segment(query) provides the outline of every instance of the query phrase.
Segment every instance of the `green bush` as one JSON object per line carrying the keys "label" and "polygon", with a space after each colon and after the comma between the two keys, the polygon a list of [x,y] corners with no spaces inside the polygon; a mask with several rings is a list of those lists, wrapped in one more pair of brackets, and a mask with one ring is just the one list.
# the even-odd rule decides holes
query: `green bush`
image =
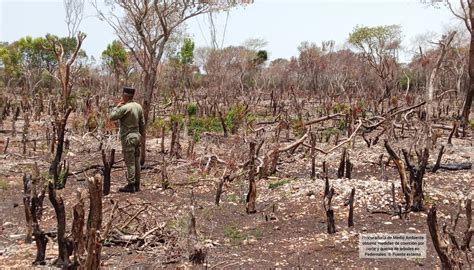
{"label": "green bush", "polygon": [[222,132],[223,129],[221,124],[218,118],[216,117],[204,117],[200,118],[196,117],[191,117],[189,120],[188,126],[188,130],[189,134],[187,135],[193,135],[194,133],[194,140],[199,142],[200,136],[203,132]]}
{"label": "green bush", "polygon": [[225,122],[228,128],[229,129],[230,129],[232,133],[236,133],[239,128],[243,122],[245,115],[245,106],[241,104],[239,104],[232,107],[231,108],[227,114],[225,118]]}
{"label": "green bush", "polygon": [[195,116],[197,112],[198,108],[198,106],[194,103],[189,103],[186,108],[188,116]]}

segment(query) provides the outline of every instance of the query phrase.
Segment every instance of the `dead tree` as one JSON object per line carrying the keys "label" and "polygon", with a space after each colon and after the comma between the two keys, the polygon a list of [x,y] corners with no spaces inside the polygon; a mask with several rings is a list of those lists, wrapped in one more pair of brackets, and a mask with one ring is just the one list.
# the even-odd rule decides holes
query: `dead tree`
{"label": "dead tree", "polygon": [[418,161],[418,166],[412,166],[409,159],[409,155],[406,150],[402,150],[405,158],[407,169],[408,167],[410,177],[411,193],[410,195],[412,204],[411,206],[411,210],[416,211],[421,211],[424,209],[423,200],[423,177],[425,173],[428,161],[429,155],[429,150],[425,147],[421,156]]}
{"label": "dead tree", "polygon": [[[441,235],[438,228],[437,219],[437,212],[436,205],[433,205],[429,211],[427,221],[432,241],[441,262],[442,269],[462,269],[462,260],[459,255],[459,246],[455,243],[449,242],[448,236],[445,227]],[[450,238],[451,241],[455,240],[454,236]]]}
{"label": "dead tree", "polygon": [[388,140],[384,140],[384,145],[387,151],[394,162],[397,168],[398,172],[400,176],[402,191],[404,195],[405,199],[406,207],[405,209],[408,210],[411,206],[411,189],[408,183],[407,175],[406,175],[404,163],[391,147],[388,142]]}
{"label": "dead tree", "polygon": [[344,177],[345,166],[346,162],[345,163],[346,157],[346,153],[347,149],[344,147],[342,151],[340,162],[337,173],[337,177],[340,178]]}
{"label": "dead tree", "polygon": [[447,143],[448,145],[452,145],[452,138],[455,133],[456,133],[457,129],[457,121],[454,121],[452,130],[451,131],[449,135]]}
{"label": "dead tree", "polygon": [[315,179],[316,175],[316,167],[315,163],[316,159],[316,149],[315,151],[317,136],[316,138],[316,133],[312,132],[311,133],[311,148],[310,152],[311,158],[311,179]]}
{"label": "dead tree", "polygon": [[[66,215],[65,211],[64,202],[61,195],[58,195],[56,191],[56,184],[58,183],[58,179],[55,179],[55,182],[50,182],[48,186],[48,196],[51,203],[55,211],[57,223],[57,230],[58,252],[58,257],[56,263],[57,267],[68,267],[70,263],[69,259],[69,255],[71,255],[68,250],[69,243],[65,236],[66,230]],[[64,174],[64,178],[67,178],[67,174],[68,173]]]}
{"label": "dead tree", "polygon": [[442,157],[445,152],[444,149],[445,149],[444,144],[440,149],[436,162],[431,171],[434,173],[435,172],[440,168],[440,164]]}
{"label": "dead tree", "polygon": [[353,217],[353,208],[354,204],[355,188],[352,188],[348,200],[345,205],[347,205],[349,206],[348,223],[348,227],[350,227],[354,226]]}
{"label": "dead tree", "polygon": [[115,149],[111,149],[109,157],[107,158],[106,154],[104,149],[102,149],[102,159],[104,167],[104,171],[103,190],[103,194],[104,196],[109,194],[110,192],[111,168],[112,169],[114,163],[115,155]]}
{"label": "dead tree", "polygon": [[330,187],[328,179],[327,178],[325,183],[324,200],[324,208],[326,212],[327,224],[327,233],[332,234],[334,234],[336,231],[334,215],[334,212],[331,204],[334,193],[335,192],[333,187]]}
{"label": "dead tree", "polygon": [[188,240],[188,244],[189,260],[195,265],[203,264],[205,260],[207,253],[205,249],[199,242],[196,228],[195,205],[195,199],[193,190],[191,190],[191,202],[189,215],[190,220],[188,229],[188,233],[189,237]]}
{"label": "dead tree", "polygon": [[84,202],[80,192],[78,192],[77,197],[78,201],[73,208],[73,220],[71,232],[73,241],[73,253],[74,257],[73,266],[77,267],[83,265],[84,261],[83,256],[85,248],[85,244],[84,239],[85,239],[84,230],[85,219]]}
{"label": "dead tree", "polygon": [[24,174],[23,179],[24,194],[23,195],[23,202],[25,211],[26,231],[25,243],[31,243],[32,239],[32,223],[31,202],[31,180],[32,176]]}
{"label": "dead tree", "polygon": [[100,175],[96,175],[88,179],[88,184],[90,200],[90,206],[88,218],[87,223],[87,240],[86,244],[87,256],[85,264],[85,269],[99,269],[100,265],[100,257],[102,246],[101,242],[100,231],[102,224],[102,186],[101,179]]}
{"label": "dead tree", "polygon": [[[24,210],[26,211],[29,210],[31,214],[32,228],[32,232],[35,240],[37,251],[36,258],[32,265],[44,265],[45,261],[46,249],[48,241],[44,232],[41,228],[39,223],[42,217],[43,202],[45,195],[45,191],[44,184],[41,177],[40,178],[39,170],[36,163],[35,163],[33,176],[29,179],[31,182],[31,205],[25,207],[29,208]],[[30,184],[26,183],[27,187]]]}
{"label": "dead tree", "polygon": [[250,142],[249,161],[248,167],[249,169],[248,177],[249,183],[249,189],[246,201],[247,205],[246,210],[247,214],[256,213],[256,201],[257,191],[255,179],[256,171],[255,164],[256,142],[252,141]]}
{"label": "dead tree", "polygon": [[466,219],[467,217],[466,230],[464,236],[463,242],[461,247],[463,251],[471,251],[470,244],[474,231],[474,227],[472,221],[472,200],[474,197],[474,192],[471,192],[470,196],[471,197],[466,200]]}

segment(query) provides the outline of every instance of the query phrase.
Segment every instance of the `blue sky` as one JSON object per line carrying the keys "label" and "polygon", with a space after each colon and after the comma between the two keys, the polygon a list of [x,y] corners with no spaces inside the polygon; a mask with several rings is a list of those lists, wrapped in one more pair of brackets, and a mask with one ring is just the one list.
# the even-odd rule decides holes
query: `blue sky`
{"label": "blue sky", "polygon": [[[236,9],[230,12],[223,46],[241,44],[248,38],[264,38],[268,43],[267,48],[271,59],[280,58],[287,58],[297,55],[297,46],[303,41],[310,41],[319,44],[325,40],[335,40],[337,45],[343,47],[349,34],[357,24],[371,26],[393,24],[398,24],[402,26],[404,40],[403,44],[406,49],[410,48],[415,36],[428,32],[435,32],[440,33],[450,25],[459,25],[456,19],[443,7],[437,9],[423,4],[418,0],[255,0],[254,4]],[[0,41],[13,41],[27,35],[34,36],[42,36],[49,32],[58,35],[67,35],[67,30],[64,21],[64,8],[61,0],[0,0]],[[116,39],[112,30],[107,24],[94,17],[95,11],[86,0],[85,17],[80,29],[88,34],[84,44],[84,48],[88,54],[98,58],[108,43]],[[188,21],[187,32],[195,41],[197,47],[210,45],[210,38],[208,24],[208,17],[204,16]],[[222,14],[216,17],[219,44],[222,39],[226,15]],[[433,36],[433,41],[439,37]]]}

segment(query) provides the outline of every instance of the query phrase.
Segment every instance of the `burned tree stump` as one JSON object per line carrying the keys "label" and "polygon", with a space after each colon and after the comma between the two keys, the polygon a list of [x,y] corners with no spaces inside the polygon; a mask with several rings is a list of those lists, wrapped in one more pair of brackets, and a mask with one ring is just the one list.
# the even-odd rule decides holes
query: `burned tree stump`
{"label": "burned tree stump", "polygon": [[349,153],[347,152],[347,148],[344,147],[342,152],[340,161],[337,173],[337,177],[340,178],[345,177],[349,179],[351,178],[351,174],[353,166],[353,165],[350,161],[349,157]]}
{"label": "burned tree stump", "polygon": [[345,169],[346,169],[345,173],[345,177],[349,179],[351,179],[351,175],[353,167],[353,165],[350,161],[349,154],[348,152],[346,155],[346,160]]}
{"label": "burned tree stump", "polygon": [[449,135],[447,143],[448,145],[452,145],[452,138],[455,133],[456,133],[457,129],[457,122],[456,120],[453,124],[453,127]]}
{"label": "burned tree stump", "polygon": [[191,190],[191,202],[189,216],[190,220],[188,228],[188,234],[189,236],[188,241],[188,245],[189,259],[193,265],[203,264],[205,260],[207,253],[204,247],[199,243],[198,238],[196,227],[195,206],[195,199],[193,190]]}
{"label": "burned tree stump", "polygon": [[344,147],[341,154],[341,157],[337,173],[337,177],[340,178],[344,177],[344,174],[346,162],[345,163],[346,157],[346,153],[347,149]]}
{"label": "burned tree stump", "polygon": [[474,192],[471,192],[470,196],[471,197],[466,200],[466,217],[467,219],[466,230],[464,234],[463,242],[461,248],[464,251],[471,251],[470,244],[474,231],[474,229],[472,221],[472,200],[474,196]]}
{"label": "burned tree stump", "polygon": [[419,162],[418,166],[412,166],[409,160],[409,154],[403,149],[403,154],[405,158],[406,164],[409,171],[411,188],[411,198],[412,202],[411,209],[414,211],[421,211],[424,209],[423,198],[423,177],[425,173],[428,160],[429,156],[429,152],[427,148],[424,148],[423,152],[419,158]]}
{"label": "burned tree stump", "polygon": [[32,223],[31,202],[31,180],[32,176],[24,174],[23,179],[24,194],[23,195],[23,201],[25,213],[26,228],[26,232],[25,243],[31,243],[32,241]]}
{"label": "burned tree stump", "polygon": [[57,223],[57,230],[58,252],[58,257],[55,264],[59,267],[68,267],[70,263],[69,258],[68,249],[68,245],[67,240],[65,236],[66,230],[66,216],[64,204],[62,196],[57,194],[55,189],[53,183],[49,183],[48,188],[48,196],[52,205],[55,211]]}
{"label": "burned tree stump", "polygon": [[73,265],[77,267],[83,265],[83,256],[85,248],[84,237],[84,230],[85,218],[84,203],[83,199],[78,191],[77,197],[78,201],[73,208],[73,220],[71,232],[73,241],[73,252],[74,258]]}
{"label": "burned tree stump", "polygon": [[442,157],[445,152],[444,149],[445,149],[444,145],[443,145],[440,150],[438,154],[438,156],[436,162],[431,171],[434,173],[435,172],[440,168],[440,164]]}
{"label": "burned tree stump", "polygon": [[311,179],[315,179],[316,175],[316,167],[315,163],[316,159],[316,139],[317,141],[316,133],[312,132],[311,135],[311,149],[310,153],[311,157]]}
{"label": "burned tree stump", "polygon": [[87,239],[86,244],[87,256],[85,264],[85,269],[99,269],[100,265],[100,257],[102,246],[100,239],[100,231],[102,224],[102,186],[101,179],[100,175],[96,175],[88,179],[89,196],[90,204],[90,208],[87,223]]}
{"label": "burned tree stump", "polygon": [[428,214],[427,221],[431,237],[433,244],[441,262],[442,269],[462,269],[462,262],[459,256],[458,252],[459,246],[450,244],[448,239],[445,234],[441,235],[438,230],[437,217],[437,212],[436,205],[433,205]]}
{"label": "burned tree stump", "polygon": [[408,183],[407,175],[406,175],[404,163],[391,147],[388,142],[388,140],[384,140],[384,145],[387,151],[394,162],[397,168],[398,172],[400,176],[402,191],[404,195],[405,199],[406,206],[406,210],[410,208],[411,206],[411,189]]}
{"label": "burned tree stump", "polygon": [[354,198],[355,194],[355,188],[352,188],[350,195],[348,204],[349,206],[348,223],[348,227],[350,227],[354,226],[353,215]]}
{"label": "burned tree stump", "polygon": [[252,141],[250,142],[249,161],[249,166],[248,164],[249,170],[248,176],[249,184],[249,189],[246,201],[247,205],[246,210],[247,214],[256,213],[256,198],[257,194],[255,178],[256,171],[255,164],[255,162],[256,142]]}
{"label": "burned tree stump", "polygon": [[112,149],[108,158],[107,157],[104,149],[103,148],[101,152],[102,154],[102,159],[104,167],[104,171],[103,190],[103,195],[107,195],[110,193],[110,189],[111,171],[114,163],[115,155],[115,149]]}
{"label": "burned tree stump", "polygon": [[334,194],[334,190],[335,189],[331,188],[328,194],[324,199],[326,212],[327,222],[327,232],[330,234],[334,234],[336,231],[335,225],[334,212],[331,205],[331,201]]}

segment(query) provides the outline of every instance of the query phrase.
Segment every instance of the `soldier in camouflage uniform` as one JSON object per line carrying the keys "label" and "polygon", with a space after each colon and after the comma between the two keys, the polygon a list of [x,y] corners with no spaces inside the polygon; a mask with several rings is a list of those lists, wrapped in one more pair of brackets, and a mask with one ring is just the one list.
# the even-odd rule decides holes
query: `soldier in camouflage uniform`
{"label": "soldier in camouflage uniform", "polygon": [[122,150],[127,170],[127,178],[128,184],[118,190],[121,192],[128,192],[132,193],[140,190],[140,140],[144,133],[144,125],[143,110],[140,104],[133,101],[133,97],[135,92],[135,88],[125,87],[124,86],[122,98],[110,114],[110,119],[113,121],[119,120],[120,126],[120,137],[122,145]]}

